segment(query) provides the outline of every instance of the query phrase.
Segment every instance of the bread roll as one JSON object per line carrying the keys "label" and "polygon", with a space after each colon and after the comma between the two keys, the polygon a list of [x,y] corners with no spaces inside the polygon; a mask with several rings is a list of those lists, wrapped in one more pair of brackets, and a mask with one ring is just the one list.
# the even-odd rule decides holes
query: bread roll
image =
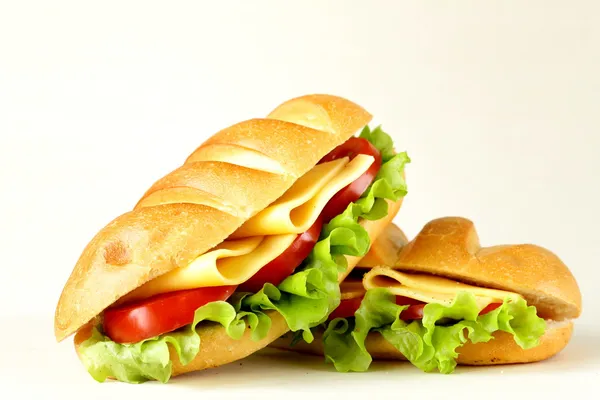
{"label": "bread roll", "polygon": [[[83,251],[61,294],[55,313],[55,337],[59,341],[76,332],[74,340],[76,351],[90,335],[92,327],[101,321],[103,311],[128,293],[149,281],[174,269],[185,266],[230,236],[245,222],[283,195],[297,180],[317,164],[320,159],[370,122],[372,116],[361,107],[345,99],[328,95],[310,95],[289,100],[276,108],[265,118],[256,118],[233,125],[212,136],[193,152],[181,166],[155,182],[131,210],[113,220],[94,237]],[[231,339],[220,325],[204,321],[197,329],[202,343],[198,356],[186,366],[182,365],[172,348],[173,376],[187,372],[213,367],[240,359],[264,347],[289,330],[284,318],[275,311],[268,311],[272,324],[269,334],[261,341],[252,341],[248,330],[240,341]],[[396,215],[402,203],[401,199],[396,202],[388,201],[389,211],[387,217],[376,221],[359,220],[373,242]],[[359,261],[360,257],[347,257],[348,269],[339,276],[340,282]]]}
{"label": "bread roll", "polygon": [[122,296],[152,279],[176,268],[184,266],[231,235],[244,222],[278,198],[302,175],[311,169],[328,152],[345,141],[371,120],[371,115],[361,107],[345,99],[328,95],[309,95],[287,101],[271,112],[267,118],[253,119],[236,124],[219,132],[210,138],[191,154],[183,165],[156,182],[142,197],[135,208],[112,221],[93,238],[82,253],[62,291],[55,313],[55,337],[59,341],[75,332]]}
{"label": "bread roll", "polygon": [[[546,319],[547,329],[538,346],[525,350],[518,346],[510,334],[500,331],[494,333],[494,339],[486,343],[467,343],[458,348],[458,364],[469,365],[485,365],[535,362],[549,358],[561,351],[569,343],[573,330],[573,320],[581,314],[581,295],[577,282],[568,267],[552,252],[541,247],[529,244],[481,247],[473,222],[467,219],[458,217],[446,217],[433,220],[426,225],[409,244],[402,244],[403,238],[396,232],[390,231],[396,239],[391,241],[400,249],[395,260],[385,267],[401,271],[431,274],[482,287],[511,291],[523,295],[529,305],[536,306],[539,316]],[[392,360],[406,360],[403,356],[378,333],[372,332],[367,337],[366,346],[373,359]],[[322,335],[323,331],[317,331],[313,342],[309,344],[301,341],[291,348],[289,338],[283,338],[273,342],[272,347],[319,355],[323,354]],[[377,243],[386,243],[385,238],[379,238]],[[388,261],[394,252],[387,252]]]}
{"label": "bread roll", "polygon": [[446,217],[433,220],[425,225],[416,237],[402,249],[393,268],[401,271],[425,273],[437,275],[482,287],[510,291],[523,295],[529,305],[536,306],[539,316],[547,319],[558,320],[577,318],[581,312],[581,292],[575,279],[568,267],[550,250],[531,244],[503,245],[482,248],[473,222],[467,219],[458,217]]}

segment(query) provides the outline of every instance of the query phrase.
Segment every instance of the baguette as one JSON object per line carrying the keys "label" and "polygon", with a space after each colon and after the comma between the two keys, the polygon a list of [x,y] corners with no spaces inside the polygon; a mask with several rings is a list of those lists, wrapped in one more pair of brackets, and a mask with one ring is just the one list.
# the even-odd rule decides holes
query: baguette
{"label": "baguette", "polygon": [[[289,100],[278,107],[264,119],[253,119],[236,124],[215,134],[192,153],[183,165],[156,182],[142,197],[133,210],[118,217],[101,230],[85,248],[62,292],[55,312],[55,336],[59,342],[73,333],[121,297],[150,280],[176,268],[188,265],[191,261],[223,241],[247,220],[278,198],[302,175],[312,168],[329,151],[342,143],[371,120],[371,115],[359,106],[341,98],[327,95],[312,95]],[[268,166],[264,171],[262,165]]]}
{"label": "baguette", "polygon": [[[371,121],[371,115],[361,107],[345,99],[329,95],[309,95],[290,100],[280,105],[264,118],[251,119],[226,128],[208,139],[191,154],[181,166],[157,181],[147,190],[132,210],[116,218],[101,230],[84,249],[61,293],[55,313],[54,333],[58,342],[75,333],[74,341],[76,350],[90,335],[92,327],[102,319],[102,312],[127,294],[149,281],[177,268],[185,266],[226,239],[248,220],[280,197],[303,175],[316,165],[321,158]],[[244,357],[256,351],[287,332],[289,328],[280,314],[273,311],[267,313],[273,322],[268,335],[260,341],[251,341],[247,331],[241,340],[232,340],[219,325],[204,322],[197,329],[202,341],[201,349],[196,358],[185,366],[180,363],[172,348],[173,375],[218,366]],[[396,214],[402,203],[402,198],[396,202],[388,201],[388,216],[376,221],[360,220],[373,242]],[[348,269],[339,275],[340,282],[359,261],[360,257],[347,257]]]}

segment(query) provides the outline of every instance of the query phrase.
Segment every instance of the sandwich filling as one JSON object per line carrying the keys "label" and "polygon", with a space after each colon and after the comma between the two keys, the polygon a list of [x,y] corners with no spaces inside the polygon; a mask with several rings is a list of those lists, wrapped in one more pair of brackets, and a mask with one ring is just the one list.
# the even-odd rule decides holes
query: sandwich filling
{"label": "sandwich filling", "polygon": [[523,296],[512,292],[478,287],[437,276],[405,273],[386,268],[376,268],[366,273],[361,280],[352,280],[342,283],[342,300],[340,305],[330,316],[323,337],[324,352],[327,361],[333,363],[336,369],[341,372],[368,370],[372,359],[364,343],[369,332],[377,332],[409,361],[425,372],[438,371],[445,374],[452,372],[456,368],[458,355],[457,349],[468,340],[475,343],[492,341],[494,332],[503,331],[512,334],[515,341],[522,349],[536,347],[546,328],[546,321],[537,315],[536,307],[528,305]]}
{"label": "sandwich filling", "polygon": [[152,379],[165,382],[171,377],[172,367],[169,350],[170,345],[183,365],[193,361],[200,349],[200,338],[195,329],[206,321],[220,323],[231,338],[238,339],[250,328],[252,340],[262,340],[269,332],[271,321],[266,311],[275,310],[282,315],[291,330],[300,334],[307,343],[313,340],[311,329],[325,321],[330,313],[340,305],[341,294],[337,276],[347,268],[345,256],[364,256],[370,248],[370,236],[359,223],[361,219],[376,220],[386,217],[388,210],[388,201],[397,201],[407,194],[403,173],[405,164],[411,162],[406,153],[395,153],[391,138],[379,128],[365,127],[359,137],[353,137],[328,154],[310,171],[299,179],[284,195],[246,222],[226,240],[188,265],[153,279],[120,299],[103,313],[101,323],[93,327],[91,337],[79,346],[80,357],[90,374],[99,382],[111,377],[126,382],[137,383]]}

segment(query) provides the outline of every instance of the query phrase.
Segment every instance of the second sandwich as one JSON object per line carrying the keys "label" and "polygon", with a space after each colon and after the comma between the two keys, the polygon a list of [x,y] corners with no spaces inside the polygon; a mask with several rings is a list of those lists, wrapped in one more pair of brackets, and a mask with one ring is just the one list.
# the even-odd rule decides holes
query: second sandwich
{"label": "second sandwich", "polygon": [[388,226],[359,265],[368,269],[357,268],[342,284],[342,302],[321,327],[313,329],[317,339],[308,344],[295,335],[289,335],[274,343],[273,347],[324,355],[340,372],[368,370],[372,359],[407,360],[424,371],[451,373],[457,365],[487,365],[527,363],[545,360],[562,351],[571,339],[575,320],[581,313],[581,295],[577,282],[568,268],[555,254],[544,248],[529,244],[481,247],[473,222],[461,217],[445,217],[428,222],[410,243],[399,228],[393,225]]}

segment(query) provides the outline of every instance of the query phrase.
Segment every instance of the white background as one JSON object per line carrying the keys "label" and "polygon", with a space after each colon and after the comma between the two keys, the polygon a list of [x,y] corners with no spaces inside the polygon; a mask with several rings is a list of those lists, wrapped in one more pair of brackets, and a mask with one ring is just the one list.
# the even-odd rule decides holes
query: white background
{"label": "white background", "polygon": [[[2,270],[0,281],[1,360],[0,391],[18,390],[22,398],[39,391],[91,397],[180,394],[191,388],[199,395],[208,390],[222,396],[239,392],[250,398],[261,391],[286,390],[289,396],[305,390],[361,393],[375,387],[406,395],[412,390],[449,394],[468,391],[499,395],[566,391],[599,374],[597,307],[599,303],[600,186],[600,5],[593,1],[512,1],[411,2],[391,1],[340,1],[50,2],[8,1],[0,3],[0,243]],[[60,291],[85,244],[108,221],[131,208],[152,182],[178,166],[206,137],[231,124],[252,117],[261,117],[287,98],[314,92],[342,95],[366,107],[414,160],[408,169],[409,193],[397,221],[412,238],[429,219],[456,214],[475,220],[483,245],[530,242],[552,249],[570,266],[582,288],[585,309],[570,347],[550,362],[520,367],[465,370],[451,376],[427,375],[406,366],[387,366],[368,374],[336,374],[310,358],[299,365],[260,356],[219,370],[195,375],[168,386],[150,385],[95,384],[82,369],[68,343],[53,343],[52,317]],[[569,380],[570,385],[557,385],[557,379]],[[507,388],[505,392],[490,390],[490,386]]]}

